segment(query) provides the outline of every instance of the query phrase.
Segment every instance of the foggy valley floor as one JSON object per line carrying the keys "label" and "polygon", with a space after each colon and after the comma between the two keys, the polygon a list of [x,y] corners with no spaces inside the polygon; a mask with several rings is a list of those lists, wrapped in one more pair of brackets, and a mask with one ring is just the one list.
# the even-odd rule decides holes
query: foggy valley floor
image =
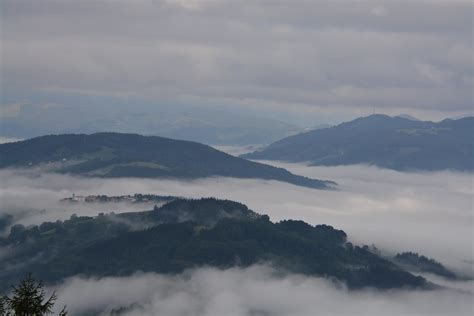
{"label": "foggy valley floor", "polygon": [[[452,172],[420,173],[404,173],[365,166],[333,167],[310,167],[300,164],[273,163],[295,173],[330,179],[339,183],[339,191],[325,191],[303,188],[275,181],[245,180],[222,178],[214,178],[186,182],[169,180],[131,179],[102,179],[80,178],[53,174],[33,175],[29,173],[9,170],[0,171],[1,212],[14,211],[19,221],[24,224],[38,224],[46,220],[67,219],[72,213],[94,215],[100,212],[143,210],[143,205],[116,204],[66,205],[59,203],[60,199],[75,194],[79,195],[100,194],[116,195],[142,193],[196,197],[211,196],[239,201],[260,213],[269,215],[272,221],[284,219],[300,219],[312,224],[328,224],[347,232],[351,241],[360,244],[374,244],[388,254],[409,250],[434,258],[462,276],[473,277],[473,242],[472,175]],[[157,311],[169,315],[203,314],[212,315],[310,315],[317,311],[345,314],[378,315],[383,310],[385,315],[412,314],[445,314],[450,310],[455,310],[457,315],[469,315],[472,311],[473,281],[450,282],[425,274],[427,279],[453,289],[422,292],[400,290],[381,293],[366,291],[355,293],[334,286],[323,279],[298,276],[279,276],[272,273],[270,268],[257,266],[246,269],[217,270],[203,268],[173,277],[154,274],[133,276],[125,278],[86,279],[74,278],[65,281],[58,289],[59,298],[69,305],[73,314],[85,311],[83,306],[95,306],[100,310],[108,310],[137,303],[124,315],[153,315]],[[72,297],[82,297],[83,302],[69,303]],[[338,300],[350,301],[343,307],[336,304]],[[106,293],[104,297],[91,295],[95,291]],[[258,299],[249,293],[267,293]],[[116,284],[128,284],[119,290]]]}
{"label": "foggy valley floor", "polygon": [[[58,290],[59,305],[68,304],[68,308],[76,314],[90,315],[90,311],[99,310],[104,312],[99,315],[107,315],[110,311],[122,306],[122,315],[133,316],[144,315],[148,316],[159,315],[203,315],[207,316],[216,315],[230,316],[255,315],[307,316],[320,315],[365,315],[370,316],[385,315],[389,316],[412,315],[473,315],[472,293],[454,289],[429,291],[403,290],[393,290],[382,292],[371,290],[363,290],[352,292],[337,286],[325,279],[298,275],[290,275],[282,276],[266,266],[255,265],[245,269],[238,268],[223,270],[204,268],[193,270],[177,276],[169,276],[150,273],[144,274],[139,273],[129,277],[117,277],[97,279],[76,277],[66,280]],[[468,285],[472,291],[472,281]]]}

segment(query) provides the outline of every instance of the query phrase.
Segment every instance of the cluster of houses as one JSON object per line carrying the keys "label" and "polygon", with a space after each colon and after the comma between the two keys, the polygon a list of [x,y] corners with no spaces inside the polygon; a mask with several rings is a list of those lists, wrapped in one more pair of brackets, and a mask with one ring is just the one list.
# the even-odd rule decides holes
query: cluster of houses
{"label": "cluster of houses", "polygon": [[76,203],[80,202],[91,203],[117,203],[121,202],[136,203],[144,203],[167,202],[177,198],[173,196],[165,196],[149,194],[144,194],[124,195],[118,196],[96,195],[89,195],[87,196],[77,195],[76,196],[74,192],[71,197],[64,198],[59,201],[66,203]]}

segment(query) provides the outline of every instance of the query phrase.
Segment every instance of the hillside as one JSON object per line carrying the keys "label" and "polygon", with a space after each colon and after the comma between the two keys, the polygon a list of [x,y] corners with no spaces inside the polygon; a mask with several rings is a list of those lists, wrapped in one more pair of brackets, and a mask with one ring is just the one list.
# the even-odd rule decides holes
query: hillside
{"label": "hillside", "polygon": [[46,171],[98,177],[127,177],[192,179],[215,176],[272,180],[276,180],[307,187],[321,189],[331,186],[334,182],[312,179],[292,174],[286,170],[232,156],[205,145],[193,142],[176,140],[166,138],[133,134],[105,133],[90,134],[72,134],[44,136],[18,142],[0,145],[0,168],[37,168]]}
{"label": "hillside", "polygon": [[415,276],[369,250],[367,246],[361,247],[348,243],[346,233],[327,225],[310,225],[302,221],[286,220],[273,224],[266,215],[257,214],[241,203],[207,198],[198,200],[178,199],[151,211],[120,214],[101,214],[96,217],[84,217],[72,216],[69,220],[44,223],[38,226],[25,227],[19,224],[13,226],[6,237],[0,237],[0,247],[11,249],[10,255],[2,258],[2,265],[8,268],[0,270],[0,292],[20,278],[27,272],[33,272],[35,276],[49,283],[59,281],[72,275],[109,276],[130,275],[137,271],[150,271],[162,273],[180,273],[186,269],[203,266],[226,268],[237,266],[244,267],[259,263],[268,263],[283,271],[321,276],[341,281],[351,288],[373,287],[382,289],[404,287],[424,287],[428,285],[423,278]]}
{"label": "hillside", "polygon": [[405,252],[401,253],[397,253],[395,257],[393,258],[393,262],[407,270],[418,273],[422,272],[435,274],[448,279],[456,279],[457,277],[453,272],[449,270],[445,267],[439,262],[433,259],[424,256],[417,253],[409,252]]}
{"label": "hillside", "polygon": [[366,164],[397,170],[440,170],[449,169],[463,171],[474,171],[474,118],[470,117],[456,120],[447,119],[438,123],[412,120],[401,117],[391,117],[383,115],[374,115],[367,117],[361,118],[332,127],[308,132],[285,138],[270,145],[262,150],[240,156],[251,159],[277,160],[291,162],[308,162],[315,165],[335,166],[339,165]]}

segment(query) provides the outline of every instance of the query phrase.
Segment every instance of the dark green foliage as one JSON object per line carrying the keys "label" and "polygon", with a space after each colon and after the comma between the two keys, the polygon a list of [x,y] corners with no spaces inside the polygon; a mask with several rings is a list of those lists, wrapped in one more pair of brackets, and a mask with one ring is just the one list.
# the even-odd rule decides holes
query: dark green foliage
{"label": "dark green foliage", "polygon": [[[165,223],[174,223],[191,220],[200,225],[213,225],[223,218],[248,219],[253,219],[261,217],[241,203],[225,200],[219,200],[212,198],[205,198],[197,200],[178,199],[152,211],[115,214],[100,214],[96,217],[78,216],[74,215],[67,221],[46,222],[38,226],[32,226],[27,228],[20,224],[13,225],[7,238],[0,238],[0,246],[8,247],[15,250],[14,255],[5,259],[3,263],[10,269],[0,269],[0,280],[15,282],[15,279],[11,279],[15,273],[20,274],[30,271],[25,262],[37,263],[46,262],[57,256],[122,234],[131,230],[139,230]],[[0,281],[0,291],[2,283]]]}
{"label": "dark green foliage", "polygon": [[[29,228],[14,226],[10,235],[1,242],[7,246],[15,245],[17,253],[9,262],[9,266],[19,266],[16,270],[0,272],[0,282],[12,282],[27,269],[46,281],[54,282],[76,274],[103,276],[129,275],[139,270],[163,273],[179,273],[186,269],[202,266],[225,268],[236,266],[247,266],[258,263],[267,262],[289,271],[330,277],[344,282],[351,288],[367,287],[388,288],[405,286],[418,287],[425,285],[425,279],[414,276],[388,261],[369,251],[368,247],[359,247],[346,243],[347,234],[328,225],[312,226],[304,222],[289,220],[273,224],[267,216],[260,215],[250,210],[243,204],[231,201],[208,198],[197,200],[178,199],[152,211],[114,215],[102,215],[95,217],[75,217],[63,222],[47,223]],[[28,263],[22,266],[18,262]]]}
{"label": "dark green foliage", "polygon": [[109,177],[180,178],[190,179],[213,176],[220,176],[242,178],[254,178],[283,181],[297,185],[320,189],[326,188],[333,183],[295,175],[284,169],[258,163],[235,157],[222,152],[208,146],[193,142],[175,140],[159,137],[147,137],[134,134],[98,133],[90,135],[67,135],[45,136],[19,142],[0,145],[0,168],[11,167],[20,167],[24,168],[42,166],[51,171],[91,176]]}
{"label": "dark green foliage", "polygon": [[174,196],[166,196],[151,194],[134,194],[133,196],[138,203],[145,201],[164,202],[168,202],[173,200],[177,198]]}
{"label": "dark green foliage", "polygon": [[8,304],[8,300],[6,296],[2,296],[1,298],[0,296],[0,316],[8,316],[10,314],[10,310]]}
{"label": "dark green foliage", "polygon": [[439,123],[415,121],[399,117],[391,117],[383,115],[373,115],[368,117],[358,119],[329,128],[315,130],[286,138],[271,144],[263,150],[241,156],[252,159],[259,159],[280,160],[294,162],[310,162],[315,165],[335,165],[368,164],[398,170],[437,170],[450,169],[466,171],[474,171],[474,117],[455,120],[445,120]]}
{"label": "dark green foliage", "polygon": [[260,217],[260,215],[248,209],[246,205],[237,202],[226,200],[219,200],[212,198],[205,198],[197,200],[192,199],[188,200],[184,199],[177,199],[161,207],[158,212],[149,213],[148,220],[160,221],[164,221],[169,223],[173,222],[192,221],[204,225],[211,225],[224,218],[247,219],[255,219]]}
{"label": "dark green foliage", "polygon": [[426,272],[431,273],[450,279],[455,279],[456,275],[443,266],[441,263],[435,260],[413,252],[405,252],[399,253],[394,257],[395,264],[396,263],[408,270],[418,272]]}
{"label": "dark green foliage", "polygon": [[[30,273],[28,276],[20,282],[18,286],[13,286],[12,297],[5,296],[1,299],[0,306],[0,316],[16,315],[17,316],[39,316],[52,314],[52,309],[57,298],[56,294],[53,292],[50,297],[46,299],[42,283],[34,280]],[[65,316],[67,313],[65,307],[64,307],[58,316]]]}
{"label": "dark green foliage", "polygon": [[8,214],[0,214],[0,233],[2,233],[13,221],[13,216],[12,216]]}

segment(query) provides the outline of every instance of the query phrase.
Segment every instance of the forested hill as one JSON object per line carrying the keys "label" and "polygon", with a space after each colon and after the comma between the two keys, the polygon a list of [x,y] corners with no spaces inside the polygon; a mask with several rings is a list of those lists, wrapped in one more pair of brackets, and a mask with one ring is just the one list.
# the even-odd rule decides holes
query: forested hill
{"label": "forested hill", "polygon": [[97,276],[117,276],[130,275],[137,271],[167,273],[179,273],[187,269],[204,266],[210,266],[219,268],[242,267],[264,263],[270,264],[281,271],[292,272],[325,277],[343,282],[351,288],[373,287],[377,288],[428,287],[426,280],[414,275],[374,253],[366,246],[360,247],[349,243],[345,232],[324,224],[314,226],[298,220],[287,220],[276,223],[271,222],[268,216],[257,214],[239,202],[206,198],[197,200],[178,199],[151,211],[120,214],[101,214],[95,217],[85,217],[73,216],[67,221],[46,222],[38,226],[27,227],[17,224],[11,227],[9,234],[0,238],[0,247],[11,250],[10,255],[0,259],[0,264],[8,268],[0,270],[0,292],[7,290],[9,284],[16,284],[28,271],[48,283],[55,282],[74,275]]}
{"label": "forested hill", "polygon": [[368,117],[361,118],[332,127],[308,132],[285,138],[270,145],[262,150],[247,154],[241,157],[252,159],[278,160],[293,162],[308,162],[314,165],[325,165],[329,166],[359,164],[366,164],[398,170],[440,170],[449,169],[463,171],[474,171],[474,116],[455,120],[447,119],[437,123],[432,122],[411,120],[403,117],[391,117],[384,115],[373,115]]}
{"label": "forested hill", "polygon": [[143,136],[135,134],[104,133],[89,134],[69,134],[44,136],[18,142],[0,145],[0,168],[12,167],[29,168],[39,168],[48,171],[98,177],[135,177],[158,178],[183,178],[188,179],[215,176],[261,179],[282,181],[297,185],[321,189],[334,185],[334,183],[295,175],[286,170],[232,156],[208,146],[199,143],[152,136]]}

